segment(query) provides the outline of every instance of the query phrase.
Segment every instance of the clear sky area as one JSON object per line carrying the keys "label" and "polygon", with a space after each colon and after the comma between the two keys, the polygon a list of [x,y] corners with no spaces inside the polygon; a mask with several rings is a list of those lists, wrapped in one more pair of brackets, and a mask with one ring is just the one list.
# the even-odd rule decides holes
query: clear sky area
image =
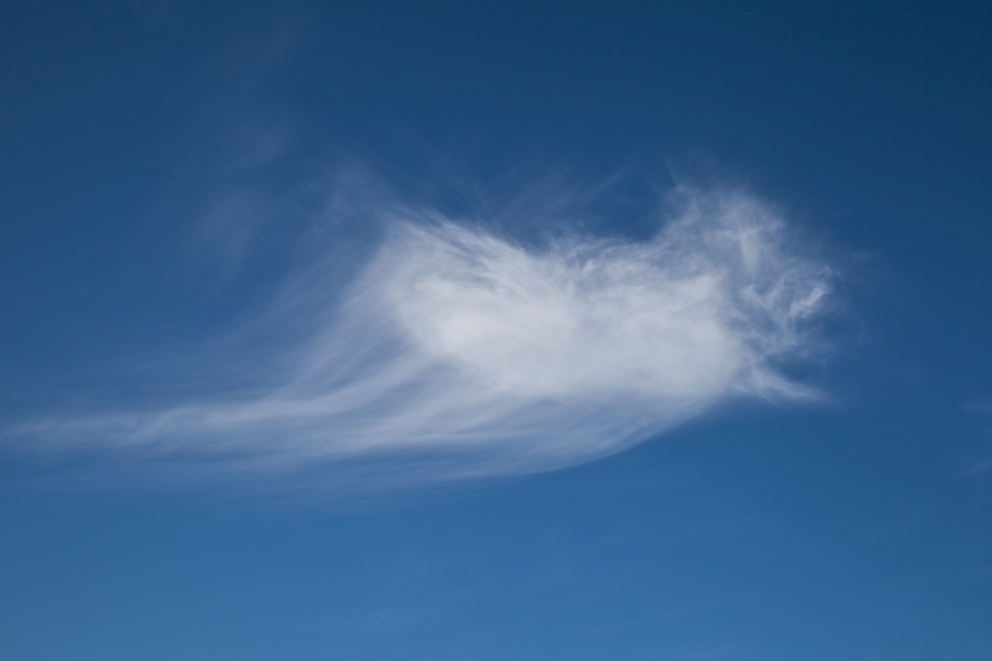
{"label": "clear sky area", "polygon": [[988,3],[487,2],[119,2],[3,2],[0,6],[0,659],[19,661],[511,660],[992,661],[992,6]]}

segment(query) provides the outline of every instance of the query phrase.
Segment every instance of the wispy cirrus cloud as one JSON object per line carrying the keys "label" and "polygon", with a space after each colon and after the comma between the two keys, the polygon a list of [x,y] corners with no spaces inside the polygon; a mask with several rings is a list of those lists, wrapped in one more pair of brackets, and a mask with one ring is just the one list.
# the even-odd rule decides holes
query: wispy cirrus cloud
{"label": "wispy cirrus cloud", "polygon": [[82,446],[149,456],[182,455],[188,463],[208,456],[214,465],[280,471],[331,465],[413,481],[534,472],[574,464],[622,450],[703,413],[721,399],[738,396],[771,401],[814,400],[818,391],[783,376],[780,366],[815,351],[815,333],[836,276],[828,265],[809,256],[777,208],[745,190],[682,188],[671,191],[670,212],[651,239],[631,240],[558,232],[537,247],[514,240],[507,226],[527,224],[520,218],[485,225],[449,218],[435,209],[365,197],[360,206],[332,203],[326,223],[335,224],[340,216],[360,217],[380,228],[370,257],[345,286],[339,285],[328,257],[302,266],[263,317],[293,330],[284,339],[231,358],[256,365],[252,390],[228,387],[189,392],[186,404],[45,420],[20,426],[14,433],[40,439],[49,447]]}

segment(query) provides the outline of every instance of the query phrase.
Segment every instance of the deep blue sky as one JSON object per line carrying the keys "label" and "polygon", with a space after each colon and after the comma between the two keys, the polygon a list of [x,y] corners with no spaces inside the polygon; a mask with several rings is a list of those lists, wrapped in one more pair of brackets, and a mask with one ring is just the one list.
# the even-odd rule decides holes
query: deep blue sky
{"label": "deep blue sky", "polygon": [[[276,478],[175,476],[147,487],[126,453],[37,452],[6,435],[0,454],[0,657],[12,659],[954,659],[992,659],[992,11],[988,3],[420,3],[177,3],[4,3],[0,11],[0,376],[4,428],[27,419],[181,400],[210,380],[202,364],[291,270],[328,173],[359,162],[405,196],[456,216],[478,209],[477,186],[495,199],[557,177],[585,189],[619,173],[620,181],[593,210],[592,231],[641,239],[648,231],[639,212],[675,177],[744,186],[787,210],[842,273],[822,355],[790,369],[828,395],[817,404],[732,401],[631,450],[560,471],[351,499],[317,489],[285,489]],[[351,275],[378,231],[360,225],[334,237],[347,248],[336,278]],[[275,332],[244,339],[251,356],[283,337]],[[265,227],[239,245],[241,214]],[[224,373],[247,379],[236,357]]]}

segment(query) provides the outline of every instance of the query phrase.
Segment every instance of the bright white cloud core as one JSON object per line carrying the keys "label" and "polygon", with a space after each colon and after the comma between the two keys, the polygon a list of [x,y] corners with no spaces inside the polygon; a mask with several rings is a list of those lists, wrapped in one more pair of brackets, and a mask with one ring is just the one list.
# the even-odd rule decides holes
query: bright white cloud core
{"label": "bright white cloud core", "polygon": [[386,239],[343,296],[328,296],[318,268],[296,282],[277,311],[289,324],[305,318],[314,326],[307,341],[284,352],[282,375],[263,396],[196,395],[197,404],[144,414],[102,416],[48,425],[43,434],[113,446],[248,457],[252,466],[290,468],[318,463],[399,465],[430,479],[548,470],[618,451],[699,414],[721,398],[732,395],[777,400],[814,399],[816,391],[783,377],[774,366],[810,351],[810,336],[833,277],[826,265],[805,256],[776,209],[745,193],[682,191],[680,210],[651,241],[629,242],[575,236],[553,239],[541,250],[528,249],[508,239],[440,217],[436,212],[394,208],[377,214],[386,227]]}

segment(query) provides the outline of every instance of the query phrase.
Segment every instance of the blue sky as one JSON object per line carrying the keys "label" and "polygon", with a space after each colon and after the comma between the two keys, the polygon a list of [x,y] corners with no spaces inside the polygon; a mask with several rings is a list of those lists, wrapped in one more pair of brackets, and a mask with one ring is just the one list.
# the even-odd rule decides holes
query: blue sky
{"label": "blue sky", "polygon": [[0,656],[12,659],[962,659],[992,659],[992,232],[989,155],[992,151],[992,12],[986,4],[582,3],[263,3],[5,3],[0,44],[0,319]]}

